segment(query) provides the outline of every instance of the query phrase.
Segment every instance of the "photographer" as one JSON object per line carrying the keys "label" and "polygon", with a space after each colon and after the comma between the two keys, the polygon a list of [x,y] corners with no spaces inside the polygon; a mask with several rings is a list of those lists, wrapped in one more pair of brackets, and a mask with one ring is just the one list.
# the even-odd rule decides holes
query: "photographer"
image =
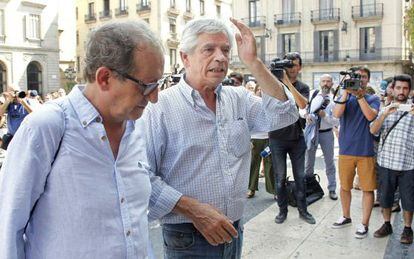
{"label": "photographer", "polygon": [[23,90],[22,92],[15,91],[11,88],[8,92],[3,92],[3,94],[5,101],[4,103],[0,105],[0,117],[7,113],[7,121],[8,131],[3,137],[3,142],[1,148],[7,150],[8,145],[16,132],[20,126],[20,125],[23,120],[28,114],[32,112],[32,110],[25,100],[26,94]]}
{"label": "photographer", "polygon": [[[305,174],[304,169],[306,146],[303,134],[302,125],[299,118],[295,123],[281,129],[269,132],[269,143],[272,156],[272,160],[275,177],[275,187],[277,196],[277,200],[279,208],[279,212],[275,219],[275,223],[280,224],[286,220],[288,211],[288,202],[286,184],[286,176],[287,172],[286,157],[288,153],[291,160],[293,173],[295,180],[296,191],[299,216],[309,224],[315,224],[315,220],[309,212],[308,214],[305,193]],[[299,54],[295,52],[286,54],[284,58],[292,61],[293,65],[285,68],[286,72],[284,75],[283,82],[292,94],[297,105],[301,110],[306,107],[309,94],[309,86],[298,80],[298,75],[301,69],[302,64],[302,60]]]}
{"label": "photographer", "polygon": [[323,153],[326,171],[326,175],[328,179],[328,187],[330,199],[337,200],[336,187],[336,170],[334,160],[334,141],[333,128],[339,124],[339,121],[333,116],[332,112],[334,105],[332,94],[330,93],[333,85],[332,77],[328,74],[325,74],[320,77],[320,90],[316,90],[312,93],[312,97],[308,106],[306,115],[307,123],[307,127],[309,127],[313,124],[315,124],[315,131],[317,135],[317,140],[306,152],[305,175],[313,175],[314,173],[315,156],[318,145],[320,145]]}
{"label": "photographer", "polygon": [[360,187],[363,191],[362,202],[363,214],[362,223],[358,225],[355,235],[356,238],[366,238],[368,231],[368,226],[374,200],[374,194],[373,192],[376,188],[376,182],[374,152],[374,140],[369,130],[369,123],[376,118],[380,105],[380,101],[377,96],[366,94],[366,88],[370,78],[370,70],[364,67],[350,69],[352,70],[346,74],[350,75],[349,79],[344,80],[344,88],[343,95],[337,100],[333,110],[333,115],[340,120],[339,147],[339,159],[338,159],[340,182],[341,187],[340,194],[343,215],[333,224],[332,228],[341,228],[350,225],[352,221],[350,216],[351,194],[356,168],[360,181]]}
{"label": "photographer", "polygon": [[404,221],[405,227],[401,236],[400,242],[404,244],[411,244],[413,241],[413,232],[411,227],[414,208],[414,144],[412,140],[414,133],[414,113],[412,105],[407,103],[412,83],[411,76],[402,74],[395,76],[391,87],[393,91],[394,102],[383,109],[375,121],[371,123],[370,130],[372,134],[381,135],[377,156],[379,185],[378,190],[381,194],[379,199],[384,220],[384,224],[374,234],[375,237],[384,237],[393,233],[392,227],[390,222],[391,216],[391,210],[394,200],[394,193],[397,187],[399,187],[404,215]]}

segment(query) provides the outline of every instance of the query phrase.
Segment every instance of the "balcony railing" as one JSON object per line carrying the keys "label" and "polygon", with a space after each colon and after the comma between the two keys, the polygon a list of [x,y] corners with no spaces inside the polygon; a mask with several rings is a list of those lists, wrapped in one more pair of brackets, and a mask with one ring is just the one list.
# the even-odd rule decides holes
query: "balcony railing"
{"label": "balcony railing", "polygon": [[[320,52],[316,54],[312,51],[300,52],[301,57],[304,64],[317,63],[321,63],[338,62],[342,63],[347,62],[353,63],[354,62],[377,61],[395,62],[396,61],[407,61],[412,59],[409,49],[397,48],[378,48],[372,53],[367,53],[363,50],[357,49],[346,50],[342,50],[334,52],[327,52],[329,53]],[[264,61],[266,65],[270,64],[271,60],[277,57],[283,57],[284,53],[269,53],[264,56]],[[231,57],[231,64],[234,66],[243,66],[243,65],[238,56],[236,55]]]}
{"label": "balcony railing", "polygon": [[96,20],[96,14],[94,13],[89,13],[85,15],[85,22],[95,22]]}
{"label": "balcony railing", "polygon": [[121,8],[116,8],[115,11],[115,16],[129,15],[128,14],[128,7],[126,6]]}
{"label": "balcony railing", "polygon": [[100,19],[111,18],[112,16],[112,11],[110,10],[104,10],[100,12],[99,13],[99,17]]}
{"label": "balcony railing", "polygon": [[151,3],[149,2],[140,2],[142,3],[138,3],[136,6],[136,11],[139,12],[144,11],[151,10]]}
{"label": "balcony railing", "polygon": [[264,16],[253,16],[246,18],[242,18],[243,23],[244,23],[250,27],[252,28],[257,27],[265,27],[266,21],[266,17]]}
{"label": "balcony railing", "polygon": [[288,26],[297,25],[301,24],[301,14],[300,12],[296,12],[294,13],[288,13],[276,14],[274,17],[274,22],[275,26]]}
{"label": "balcony railing", "polygon": [[380,4],[375,4],[356,6],[352,6],[352,17],[354,20],[358,20],[374,18],[382,18],[383,16],[383,3],[378,3]]}
{"label": "balcony railing", "polygon": [[311,22],[315,24],[315,23],[319,23],[338,22],[340,19],[340,9],[338,8],[329,8],[331,9],[326,9],[312,10],[311,13]]}

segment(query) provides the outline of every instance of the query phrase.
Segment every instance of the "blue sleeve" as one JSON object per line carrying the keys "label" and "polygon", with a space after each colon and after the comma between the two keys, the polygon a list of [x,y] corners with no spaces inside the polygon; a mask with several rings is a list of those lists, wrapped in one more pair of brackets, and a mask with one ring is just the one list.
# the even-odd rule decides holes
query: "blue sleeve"
{"label": "blue sleeve", "polygon": [[53,105],[45,105],[43,112],[39,111],[31,114],[25,118],[9,145],[6,157],[0,172],[0,258],[25,258],[24,246],[24,241],[23,237],[26,225],[30,220],[30,215],[35,203],[44,191],[46,180],[51,168],[51,164],[64,130],[64,118],[60,107]]}
{"label": "blue sleeve", "polygon": [[172,211],[182,195],[181,193],[163,181],[162,176],[160,171],[162,158],[165,151],[165,146],[167,143],[167,138],[162,125],[162,116],[160,112],[153,109],[157,108],[153,105],[148,105],[142,120],[141,123],[145,123],[146,147],[152,190],[149,205],[149,212],[148,216],[150,220],[160,219]]}

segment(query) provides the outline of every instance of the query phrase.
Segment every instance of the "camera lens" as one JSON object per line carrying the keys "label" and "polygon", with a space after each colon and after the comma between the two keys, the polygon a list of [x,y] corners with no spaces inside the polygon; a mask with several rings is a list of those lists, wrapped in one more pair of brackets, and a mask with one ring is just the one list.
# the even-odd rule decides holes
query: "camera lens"
{"label": "camera lens", "polygon": [[25,98],[26,96],[26,92],[22,91],[18,93],[18,97],[21,98]]}

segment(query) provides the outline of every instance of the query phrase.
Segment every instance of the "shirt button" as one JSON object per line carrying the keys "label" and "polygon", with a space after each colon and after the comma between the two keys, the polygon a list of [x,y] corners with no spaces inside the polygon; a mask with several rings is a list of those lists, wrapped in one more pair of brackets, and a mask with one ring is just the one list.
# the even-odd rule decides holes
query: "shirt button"
{"label": "shirt button", "polygon": [[85,126],[88,124],[86,123],[88,122],[84,121],[81,123]]}
{"label": "shirt button", "polygon": [[107,139],[107,137],[106,136],[102,136],[101,139],[102,141],[106,141]]}
{"label": "shirt button", "polygon": [[124,203],[125,199],[123,198],[121,198],[120,202],[123,203]]}
{"label": "shirt button", "polygon": [[99,123],[103,120],[99,117],[97,117],[95,121],[98,123]]}
{"label": "shirt button", "polygon": [[126,233],[126,236],[130,236],[131,232],[129,229]]}

